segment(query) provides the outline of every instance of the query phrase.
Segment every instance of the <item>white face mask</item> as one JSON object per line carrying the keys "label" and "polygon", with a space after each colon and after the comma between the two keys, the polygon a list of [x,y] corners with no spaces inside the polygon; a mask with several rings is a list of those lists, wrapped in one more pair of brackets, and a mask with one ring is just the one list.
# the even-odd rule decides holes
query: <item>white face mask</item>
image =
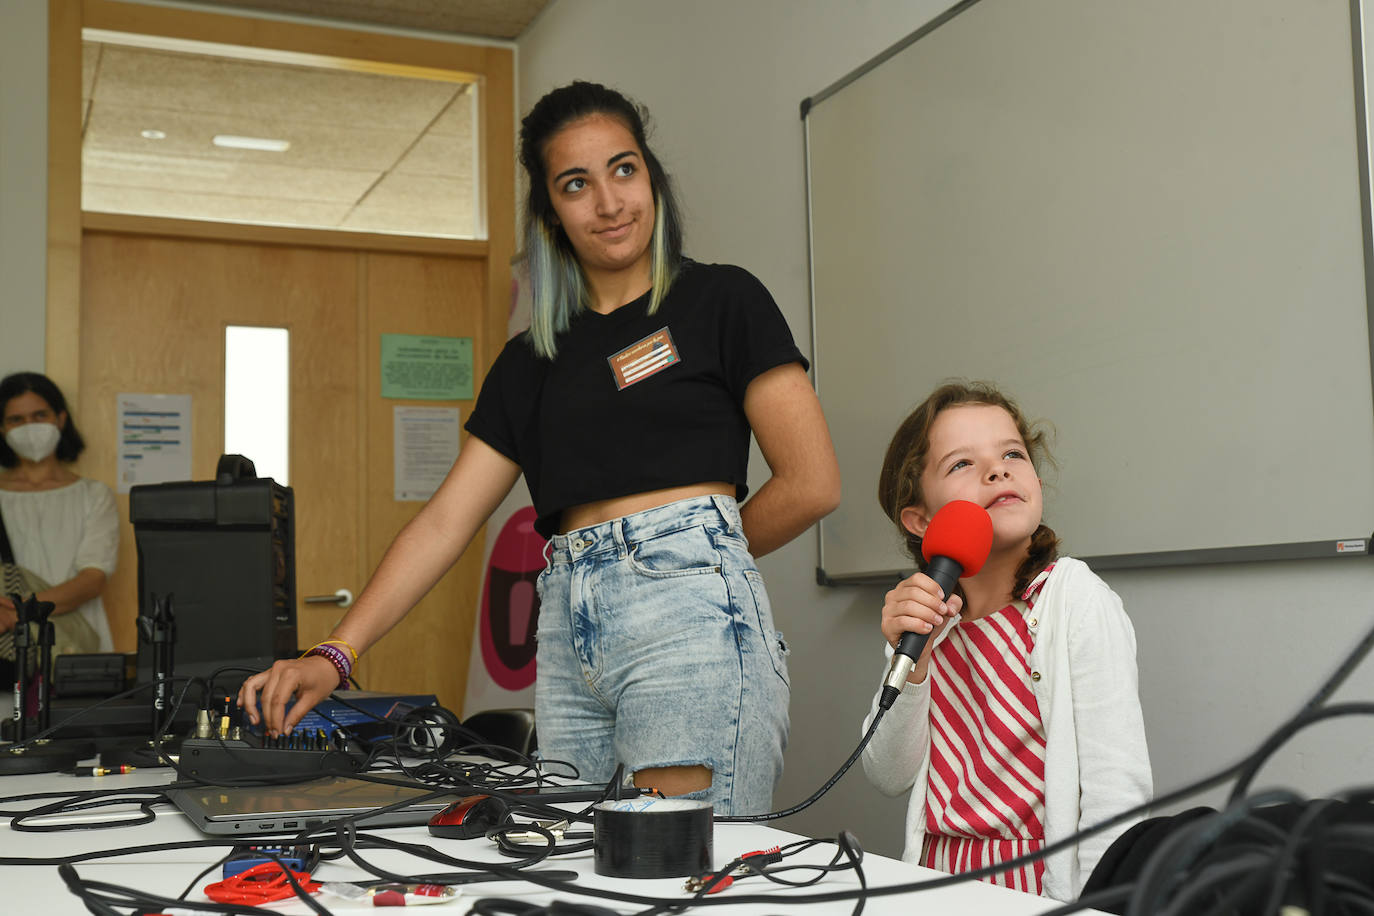
{"label": "white face mask", "polygon": [[6,433],[5,440],[13,451],[23,458],[33,462],[41,462],[54,452],[60,440],[61,432],[57,425],[49,423],[35,422],[18,426]]}

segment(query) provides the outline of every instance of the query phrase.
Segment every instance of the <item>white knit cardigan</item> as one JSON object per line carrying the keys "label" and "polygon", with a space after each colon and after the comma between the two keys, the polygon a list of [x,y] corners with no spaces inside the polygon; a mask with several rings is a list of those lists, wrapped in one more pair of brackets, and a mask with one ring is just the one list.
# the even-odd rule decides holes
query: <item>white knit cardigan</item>
{"label": "white knit cardigan", "polygon": [[[1032,686],[1046,731],[1045,841],[1047,845],[1152,798],[1152,778],[1138,693],[1135,635],[1118,596],[1080,560],[1057,559],[1027,619],[1034,643],[1030,655]],[[866,776],[882,792],[893,797],[911,789],[906,818],[904,861],[919,863],[925,833],[929,734],[929,679],[920,685],[907,684],[862,755]],[[1043,883],[1045,896],[1066,902],[1075,900],[1104,852],[1135,820],[1096,834],[1071,847],[1047,857]],[[877,696],[864,725],[865,732],[877,709]],[[949,629],[948,625],[936,638],[942,641]]]}

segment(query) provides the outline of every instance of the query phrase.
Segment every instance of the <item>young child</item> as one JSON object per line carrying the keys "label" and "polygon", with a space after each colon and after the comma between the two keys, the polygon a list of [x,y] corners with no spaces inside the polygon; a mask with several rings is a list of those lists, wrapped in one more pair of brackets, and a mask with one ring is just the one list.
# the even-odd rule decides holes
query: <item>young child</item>
{"label": "young child", "polygon": [[[968,500],[988,509],[994,530],[991,554],[979,573],[960,582],[962,595],[942,596],[935,582],[920,571],[887,593],[880,624],[890,655],[901,634],[944,628],[927,646],[863,756],[867,778],[888,795],[909,791],[904,860],[950,872],[978,869],[1029,853],[1150,799],[1152,780],[1138,695],[1134,632],[1117,595],[1080,561],[1058,555],[1058,538],[1042,521],[1042,493],[1036,465],[1047,457],[1044,431],[1034,430],[1013,402],[987,383],[942,385],[901,424],[889,445],[879,480],[879,502],[900,530],[919,569],[925,568],[920,541],[934,513],[951,500]],[[1076,899],[1104,850],[1131,825],[1126,822],[1034,863],[996,874],[990,882],[1068,902]]]}

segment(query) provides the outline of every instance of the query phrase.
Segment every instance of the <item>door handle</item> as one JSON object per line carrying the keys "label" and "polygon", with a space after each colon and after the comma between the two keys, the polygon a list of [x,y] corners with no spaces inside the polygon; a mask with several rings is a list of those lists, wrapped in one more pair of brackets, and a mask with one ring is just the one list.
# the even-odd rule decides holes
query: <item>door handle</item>
{"label": "door handle", "polygon": [[304,598],[304,604],[335,604],[341,608],[348,608],[354,603],[354,594],[347,588],[340,588],[334,594],[311,596]]}

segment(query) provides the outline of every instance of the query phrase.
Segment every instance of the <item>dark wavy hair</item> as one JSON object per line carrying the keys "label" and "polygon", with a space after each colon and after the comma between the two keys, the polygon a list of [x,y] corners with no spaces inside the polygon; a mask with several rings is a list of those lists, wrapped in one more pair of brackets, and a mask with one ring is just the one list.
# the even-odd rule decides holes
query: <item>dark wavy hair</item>
{"label": "dark wavy hair", "polygon": [[646,141],[648,110],[616,91],[598,83],[576,81],[543,95],[521,122],[519,157],[529,180],[524,212],[524,248],[528,261],[533,302],[530,335],[537,353],[551,359],[556,353],[555,337],[568,328],[572,316],[589,305],[589,295],[579,262],[563,227],[558,223],[547,185],[546,147],[556,133],[576,121],[599,114],[622,122],[638,146],[648,173],[655,204],[655,223],[651,246],[651,270],[652,284],[649,313],[655,312],[675,278],[682,262],[683,233],[681,216],[671,179]]}
{"label": "dark wavy hair", "polygon": [[[918,569],[924,571],[927,565],[921,551],[921,538],[906,529],[901,520],[901,510],[924,502],[919,480],[929,453],[931,428],[941,412],[952,407],[967,405],[1001,406],[1011,416],[1036,468],[1055,461],[1048,448],[1048,432],[1041,424],[1028,421],[1016,403],[988,382],[958,380],[942,384],[902,422],[889,444],[879,477],[878,500],[884,512],[896,525]],[[1043,523],[1033,533],[1027,556],[1018,567],[1012,594],[1018,598],[1037,575],[1058,557],[1059,539],[1053,530]]]}
{"label": "dark wavy hair", "polygon": [[[0,419],[4,418],[3,412],[13,398],[31,392],[42,398],[56,414],[66,413],[66,422],[61,427],[61,435],[56,450],[57,459],[64,462],[74,462],[85,448],[84,439],[78,431],[64,396],[56,384],[43,374],[34,372],[17,372],[0,380]],[[0,435],[0,466],[11,468],[19,465],[19,457]]]}

